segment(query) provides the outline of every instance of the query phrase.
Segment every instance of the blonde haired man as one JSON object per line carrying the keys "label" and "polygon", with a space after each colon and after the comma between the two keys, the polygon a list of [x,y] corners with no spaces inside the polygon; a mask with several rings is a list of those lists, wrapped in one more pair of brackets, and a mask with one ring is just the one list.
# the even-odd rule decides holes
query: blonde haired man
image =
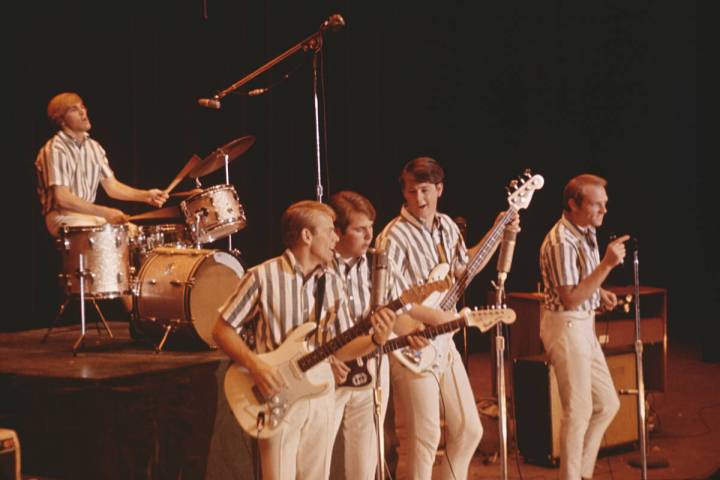
{"label": "blonde haired man", "polygon": [[105,151],[100,144],[89,136],[91,125],[84,102],[78,94],[71,92],[57,94],[50,100],[47,110],[48,117],[59,127],[58,132],[40,149],[35,162],[38,181],[37,190],[48,230],[52,236],[57,236],[63,226],[93,226],[107,223],[120,224],[128,222],[128,215],[118,209],[99,205],[95,203],[98,186],[102,185],[108,196],[117,200],[143,202],[160,208],[168,198],[168,193],[158,189],[141,190],[129,186],[117,180],[110,166]]}

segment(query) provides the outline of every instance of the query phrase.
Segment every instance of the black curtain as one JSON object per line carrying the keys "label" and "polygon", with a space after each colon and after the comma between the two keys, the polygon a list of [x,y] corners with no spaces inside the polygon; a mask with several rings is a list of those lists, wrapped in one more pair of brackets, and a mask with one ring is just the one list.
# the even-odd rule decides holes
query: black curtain
{"label": "black curtain", "polygon": [[[255,146],[231,163],[230,176],[246,211],[249,225],[233,237],[248,266],[280,253],[279,215],[291,202],[316,197],[315,130],[312,97],[312,54],[301,51],[238,91],[270,87],[262,96],[231,95],[223,99],[221,110],[202,109],[196,101],[225,88],[308,36],[332,13],[342,14],[347,27],[326,33],[321,64],[322,175],[325,197],[341,189],[355,189],[372,200],[378,209],[377,230],[396,214],[402,202],[396,178],[403,164],[417,155],[432,155],[444,165],[447,175],[442,211],[469,219],[469,244],[479,240],[506,203],[503,185],[529,167],[547,180],[522,216],[522,228],[507,288],[511,291],[535,290],[539,277],[537,254],[543,236],[560,215],[562,186],[574,175],[588,170],[609,180],[609,214],[599,236],[603,248],[610,233],[629,233],[639,239],[642,284],[669,288],[670,335],[691,336],[703,326],[718,289],[714,248],[709,239],[718,231],[704,197],[709,182],[703,171],[696,133],[696,14],[694,2],[666,5],[648,1],[624,2],[431,2],[371,1],[258,2],[209,0],[94,2],[79,0],[48,5],[29,1],[13,19],[22,25],[12,43],[13,79],[18,81],[16,131],[9,140],[19,152],[10,164],[14,225],[21,234],[12,236],[11,251],[22,258],[25,267],[11,280],[23,306],[2,328],[21,329],[48,324],[61,297],[55,278],[60,261],[44,229],[35,192],[34,157],[55,130],[44,115],[47,102],[57,91],[79,91],[89,108],[93,136],[105,146],[118,179],[137,187],[165,187],[194,153],[204,157],[227,142],[249,133],[256,136]],[[469,301],[483,305],[494,268],[493,263],[471,286]],[[629,266],[612,273],[611,283],[630,284],[633,276]],[[98,200],[137,214],[149,206],[121,204],[100,196]],[[205,187],[225,182],[222,170],[202,178]],[[187,179],[178,189],[193,187]]]}

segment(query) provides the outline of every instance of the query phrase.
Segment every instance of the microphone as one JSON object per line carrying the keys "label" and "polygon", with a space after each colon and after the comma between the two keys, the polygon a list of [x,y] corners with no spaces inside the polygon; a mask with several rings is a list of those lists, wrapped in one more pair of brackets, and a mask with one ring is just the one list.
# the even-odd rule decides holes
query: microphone
{"label": "microphone", "polygon": [[384,300],[386,287],[387,287],[388,263],[388,254],[383,245],[382,247],[375,248],[373,251],[372,275],[371,306],[374,309],[382,305]]}
{"label": "microphone", "polygon": [[270,89],[268,88],[257,88],[255,89],[249,90],[247,93],[248,96],[257,96],[261,95],[265,93]]}
{"label": "microphone", "polygon": [[219,100],[220,99],[214,98],[210,99],[204,98],[200,98],[202,99],[198,99],[198,104],[201,106],[208,108],[216,109],[220,109],[221,108],[221,104]]}
{"label": "microphone", "polygon": [[513,227],[506,227],[504,231],[502,242],[500,248],[500,252],[498,257],[497,268],[498,273],[505,274],[509,272],[511,268],[512,261],[517,235],[517,229]]}
{"label": "microphone", "polygon": [[328,29],[328,28],[334,32],[338,31],[341,28],[345,26],[345,22],[343,18],[340,14],[333,14],[320,25],[320,31],[322,32]]}

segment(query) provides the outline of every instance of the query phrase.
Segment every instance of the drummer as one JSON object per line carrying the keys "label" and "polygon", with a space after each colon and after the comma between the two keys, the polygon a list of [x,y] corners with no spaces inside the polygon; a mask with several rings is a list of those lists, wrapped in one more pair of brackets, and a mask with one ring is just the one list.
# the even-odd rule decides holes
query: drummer
{"label": "drummer", "polygon": [[47,108],[48,117],[59,126],[59,130],[40,150],[35,162],[38,181],[37,190],[48,230],[52,236],[57,237],[63,226],[95,226],[107,223],[123,224],[128,222],[129,216],[121,210],[94,203],[99,183],[103,187],[108,196],[118,200],[142,202],[158,207],[163,206],[169,195],[161,189],[142,190],[131,187],[116,179],[108,161],[105,151],[100,144],[89,136],[91,126],[85,105],[78,93],[66,92],[54,96],[50,101]]}

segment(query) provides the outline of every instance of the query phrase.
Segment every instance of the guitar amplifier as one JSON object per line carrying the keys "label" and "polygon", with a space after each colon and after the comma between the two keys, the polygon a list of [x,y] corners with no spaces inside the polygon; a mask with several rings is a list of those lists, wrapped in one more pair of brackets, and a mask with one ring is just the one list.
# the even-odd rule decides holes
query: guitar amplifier
{"label": "guitar amplifier", "polygon": [[21,480],[20,445],[16,432],[12,430],[0,428],[0,480]]}
{"label": "guitar amplifier", "polygon": [[[559,465],[559,436],[562,411],[556,378],[553,369],[545,355],[532,355],[514,359],[514,388],[515,416],[518,448],[527,463],[554,466]],[[601,449],[630,445],[639,439],[638,424],[637,399],[635,395],[619,395],[620,409],[606,431],[601,445]],[[637,388],[634,352],[620,351],[604,352],[616,390]]]}

